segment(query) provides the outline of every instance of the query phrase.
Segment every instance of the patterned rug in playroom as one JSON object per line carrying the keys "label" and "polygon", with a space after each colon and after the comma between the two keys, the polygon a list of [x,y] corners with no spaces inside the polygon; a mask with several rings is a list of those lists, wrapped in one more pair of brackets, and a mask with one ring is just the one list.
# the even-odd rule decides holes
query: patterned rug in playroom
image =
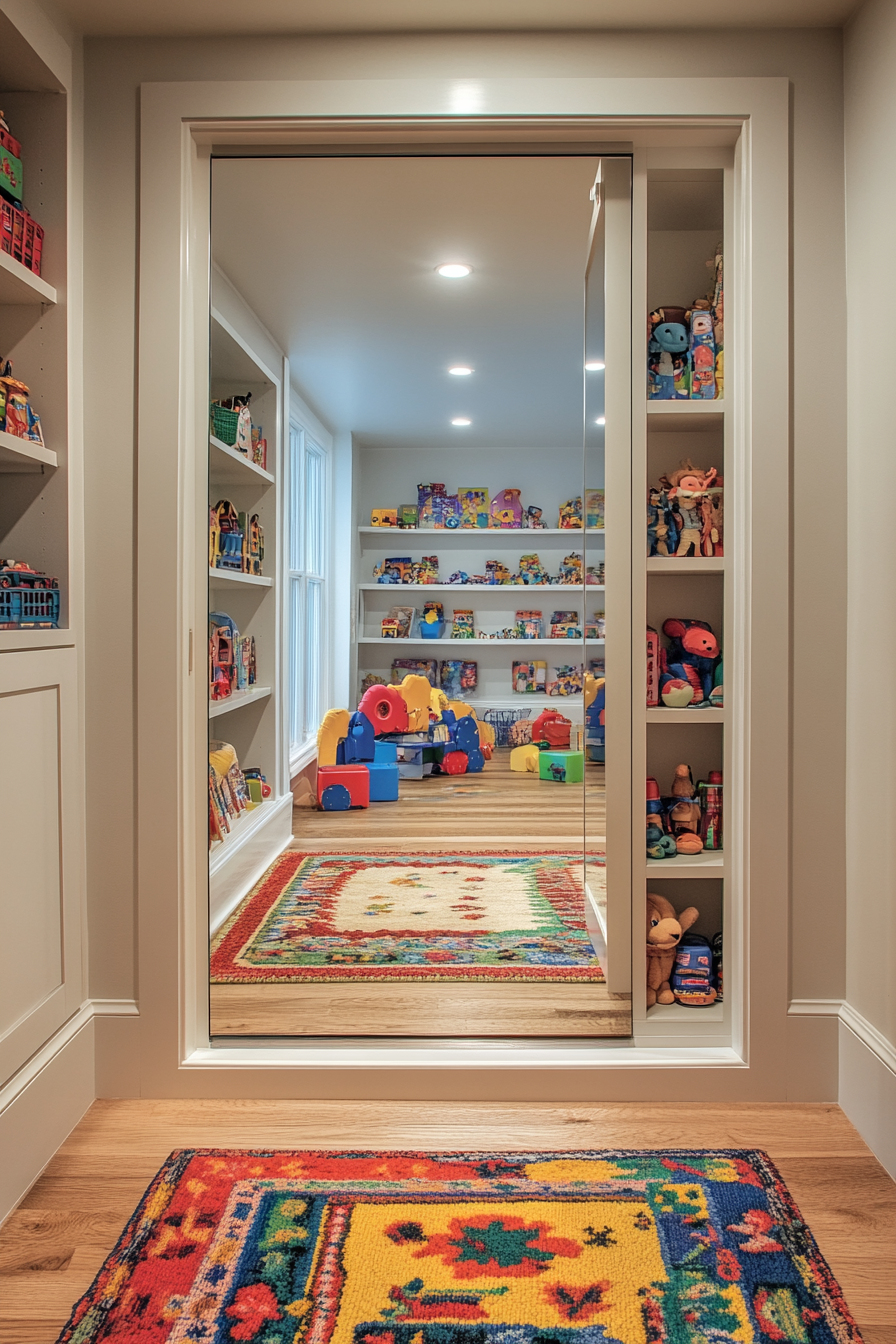
{"label": "patterned rug in playroom", "polygon": [[[211,949],[212,983],[379,980],[562,981],[604,980],[586,928],[581,854],[565,851],[533,854],[480,852],[314,854],[287,852],[276,861],[217,934]],[[604,854],[589,854],[590,881],[604,877]]]}
{"label": "patterned rug in playroom", "polygon": [[405,1153],[185,1150],[169,1156],[93,1284],[77,1306],[58,1343],[221,1344],[231,1340],[278,1344],[862,1344],[839,1287],[775,1167],[763,1152],[746,1150],[440,1154]]}

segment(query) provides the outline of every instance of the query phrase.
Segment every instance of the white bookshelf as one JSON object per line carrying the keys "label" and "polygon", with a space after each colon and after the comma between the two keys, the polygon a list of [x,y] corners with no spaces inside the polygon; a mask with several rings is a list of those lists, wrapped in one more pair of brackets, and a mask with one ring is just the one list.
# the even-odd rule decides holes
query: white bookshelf
{"label": "white bookshelf", "polygon": [[0,431],[0,474],[40,473],[48,466],[54,469],[58,466],[57,454],[53,450],[33,441],[21,438],[5,431]]}
{"label": "white bookshelf", "polygon": [[255,685],[245,690],[233,692],[230,696],[222,700],[209,702],[209,719],[219,718],[243,707],[263,700],[271,695],[273,689],[269,686],[259,686]]}
{"label": "white bookshelf", "polygon": [[37,275],[7,253],[0,252],[0,304],[17,306],[52,305],[57,304],[57,290],[41,276]]}

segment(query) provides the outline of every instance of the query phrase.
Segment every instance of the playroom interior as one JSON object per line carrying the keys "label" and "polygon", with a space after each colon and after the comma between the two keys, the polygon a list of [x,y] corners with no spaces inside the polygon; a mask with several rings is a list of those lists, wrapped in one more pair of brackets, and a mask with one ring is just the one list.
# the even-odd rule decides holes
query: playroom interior
{"label": "playroom interior", "polygon": [[[212,164],[209,506],[209,676],[211,1019],[213,1036],[419,1034],[432,1007],[432,1033],[628,1036],[631,995],[610,992],[601,968],[599,910],[606,900],[606,577],[603,224],[593,198],[601,161],[585,154],[546,157],[219,157]],[[265,824],[279,828],[283,851],[261,883],[245,884]],[[240,194],[265,202],[265,239],[260,247],[249,214],[230,208]]]}

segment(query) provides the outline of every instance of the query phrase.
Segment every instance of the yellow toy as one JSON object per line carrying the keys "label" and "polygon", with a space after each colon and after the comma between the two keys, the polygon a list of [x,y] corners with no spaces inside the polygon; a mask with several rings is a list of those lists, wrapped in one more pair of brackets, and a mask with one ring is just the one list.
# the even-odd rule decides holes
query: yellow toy
{"label": "yellow toy", "polygon": [[336,755],[339,742],[347,736],[350,716],[348,709],[331,709],[324,716],[317,735],[318,766],[331,766],[336,764]]}
{"label": "yellow toy", "polygon": [[431,688],[430,693],[430,710],[437,718],[441,718],[442,712],[449,707],[449,702],[444,692],[438,688]]}
{"label": "yellow toy", "polygon": [[510,756],[510,771],[538,773],[540,752],[536,745],[530,743],[512,749]]}
{"label": "yellow toy", "polygon": [[584,707],[586,711],[593,702],[604,679],[598,679],[590,672],[586,672],[584,678]]}
{"label": "yellow toy", "polygon": [[429,728],[429,717],[432,687],[427,677],[415,674],[407,674],[398,687],[406,704],[408,713],[408,732],[427,732]]}
{"label": "yellow toy", "polygon": [[480,742],[480,746],[485,746],[494,747],[496,740],[496,734],[494,726],[477,718],[477,723]]}

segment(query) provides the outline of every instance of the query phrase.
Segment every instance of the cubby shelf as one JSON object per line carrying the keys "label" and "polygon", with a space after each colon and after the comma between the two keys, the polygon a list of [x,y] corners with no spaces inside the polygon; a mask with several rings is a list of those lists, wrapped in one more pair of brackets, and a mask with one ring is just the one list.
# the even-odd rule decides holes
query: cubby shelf
{"label": "cubby shelf", "polygon": [[358,585],[359,590],[365,592],[387,592],[394,589],[403,592],[423,593],[428,592],[443,592],[479,594],[484,593],[510,595],[517,594],[521,597],[531,592],[561,595],[572,593],[605,592],[605,585],[558,584],[548,585],[468,584],[382,584],[372,583]]}
{"label": "cubby shelf", "polygon": [[234,583],[260,587],[271,587],[273,580],[269,577],[245,574],[241,572],[209,568],[209,585],[213,587],[221,585],[225,586]]}
{"label": "cubby shelf", "polygon": [[665,707],[661,708],[647,708],[646,713],[646,720],[648,724],[682,724],[706,723],[719,724],[725,722],[725,708],[692,709],[686,708],[679,709]]}
{"label": "cubby shelf", "polygon": [[256,686],[246,690],[234,692],[228,697],[222,700],[209,702],[208,715],[210,719],[222,716],[240,708],[245,705],[263,700],[270,696],[273,688]]}
{"label": "cubby shelf", "polygon": [[8,474],[37,473],[41,472],[44,466],[57,467],[57,453],[42,445],[0,430],[0,473]]}
{"label": "cubby shelf", "polygon": [[[399,638],[376,636],[362,636],[357,641],[359,645],[384,645],[446,646],[480,652],[485,648],[509,648],[569,647],[571,653],[581,650],[582,641],[561,638],[523,639],[502,639],[498,640],[478,639],[427,638],[423,637]],[[604,640],[586,640],[588,646],[604,646]]]}
{"label": "cubby shelf", "polygon": [[647,401],[648,430],[683,432],[721,431],[725,406],[723,400],[711,401],[698,401],[683,400],[679,401]]}
{"label": "cubby shelf", "polygon": [[714,1003],[704,1008],[699,1008],[686,1007],[678,1003],[671,1004],[655,1004],[647,1010],[647,1021],[691,1021],[697,1019],[704,1021],[720,1022],[724,1020],[724,1003]]}
{"label": "cubby shelf", "polygon": [[724,573],[724,557],[649,557],[646,562],[648,574],[669,575]]}
{"label": "cubby shelf", "polygon": [[721,878],[724,874],[724,857],[721,851],[704,851],[695,855],[679,855],[666,859],[646,859],[646,875],[648,880],[662,878]]}
{"label": "cubby shelf", "polygon": [[33,305],[54,305],[58,302],[56,289],[7,253],[0,252],[0,304],[20,306]]}
{"label": "cubby shelf", "polygon": [[547,528],[541,529],[495,528],[419,529],[363,526],[358,528],[359,534],[385,537],[414,538],[424,538],[428,541],[463,538],[487,541],[516,541],[525,540],[533,543],[542,537],[565,537],[571,540],[580,540],[583,536],[604,537],[605,529]]}
{"label": "cubby shelf", "polygon": [[252,462],[237,450],[210,435],[209,479],[212,483],[237,484],[271,485],[276,482],[272,474]]}

